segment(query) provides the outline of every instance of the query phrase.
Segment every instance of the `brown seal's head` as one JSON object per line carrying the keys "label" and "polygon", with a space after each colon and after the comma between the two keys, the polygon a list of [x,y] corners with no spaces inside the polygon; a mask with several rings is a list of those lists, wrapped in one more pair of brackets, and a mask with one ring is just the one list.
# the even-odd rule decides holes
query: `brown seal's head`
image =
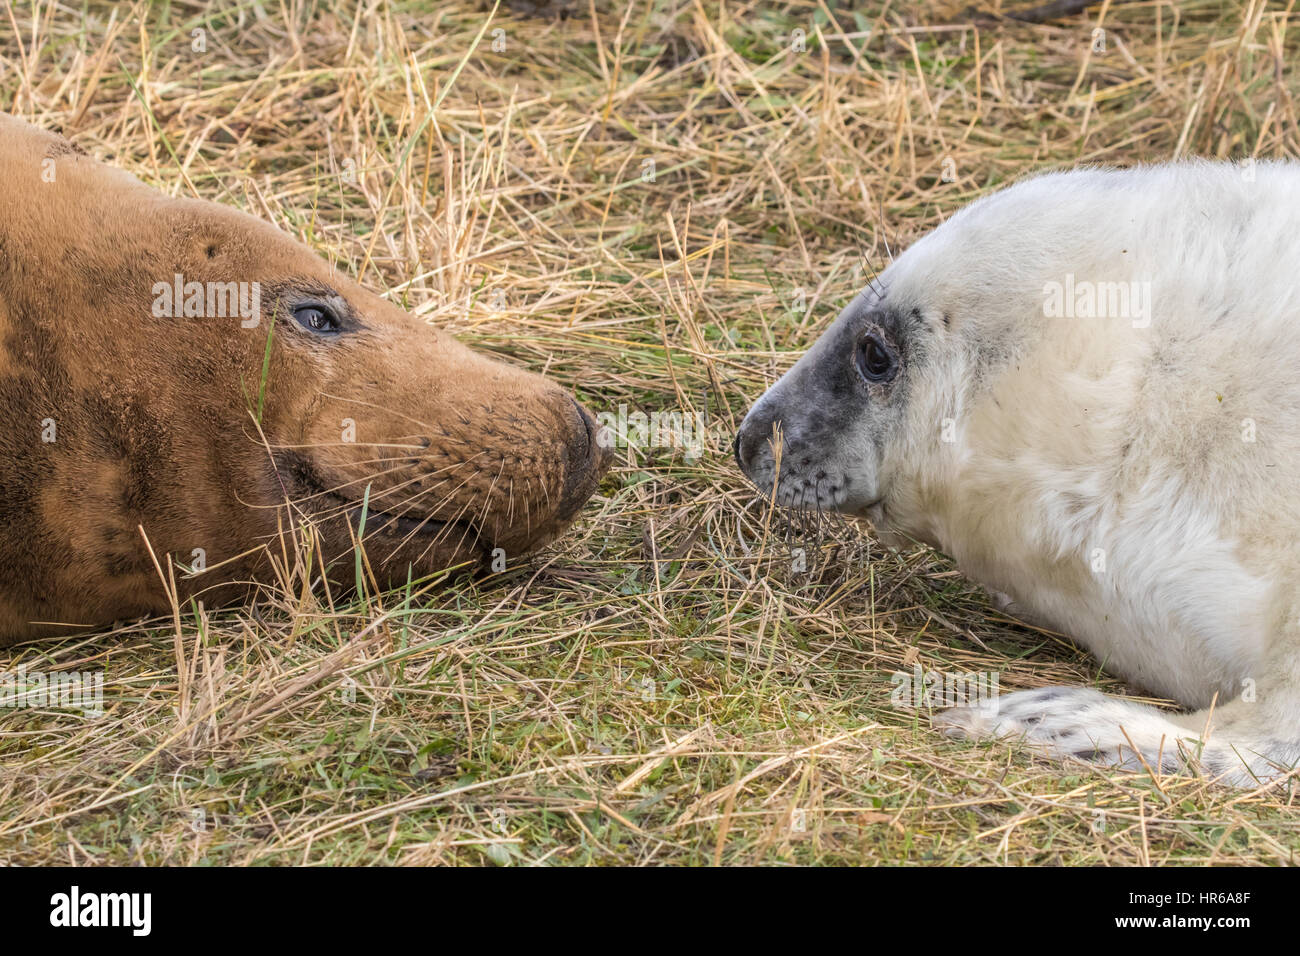
{"label": "brown seal's head", "polygon": [[592,493],[608,462],[591,417],[563,390],[541,377],[483,357],[345,278],[289,236],[245,213],[201,200],[168,198],[121,171],[91,160],[59,137],[0,115],[0,405],[9,426],[0,436],[0,644],[18,637],[63,631],[33,621],[88,627],[169,607],[148,549],[208,573],[181,580],[181,592],[229,600],[244,588],[210,590],[217,583],[269,579],[280,532],[305,518],[318,530],[324,562],[352,554],[364,510],[365,558],[381,583],[395,583],[502,551],[509,560],[558,535]]}

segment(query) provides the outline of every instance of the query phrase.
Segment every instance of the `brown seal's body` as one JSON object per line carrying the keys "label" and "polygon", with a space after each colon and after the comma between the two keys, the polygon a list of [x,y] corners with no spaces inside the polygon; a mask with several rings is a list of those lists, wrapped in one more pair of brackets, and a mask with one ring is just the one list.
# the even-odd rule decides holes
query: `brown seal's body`
{"label": "brown seal's body", "polygon": [[159,558],[211,569],[194,577],[176,571],[181,598],[199,592],[209,604],[246,594],[247,582],[271,577],[267,548],[281,549],[280,533],[307,520],[316,530],[326,560],[350,554],[366,493],[365,556],[381,581],[401,582],[502,549],[511,558],[556,536],[591,494],[606,463],[589,417],[566,393],[543,378],[482,357],[340,275],[310,251],[270,225],[239,211],[204,201],[169,198],[121,171],[92,160],[60,137],[0,115],[0,477],[0,644],[167,610],[170,605],[144,538]]}

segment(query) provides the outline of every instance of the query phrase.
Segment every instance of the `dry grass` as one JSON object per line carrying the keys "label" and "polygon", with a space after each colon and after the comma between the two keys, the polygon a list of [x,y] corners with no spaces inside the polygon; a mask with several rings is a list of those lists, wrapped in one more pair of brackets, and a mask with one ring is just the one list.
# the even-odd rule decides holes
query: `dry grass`
{"label": "dry grass", "polygon": [[[1003,689],[1072,681],[1123,690],[1070,642],[1005,620],[940,555],[883,552],[864,530],[831,529],[792,543],[771,527],[729,457],[730,434],[750,403],[793,359],[886,258],[882,216],[891,246],[905,245],[968,200],[1026,172],[1082,162],[1124,163],[1177,156],[1297,156],[1300,144],[1288,59],[1296,55],[1294,2],[1138,2],[1043,26],[962,19],[963,3],[864,3],[856,13],[811,2],[769,4],[684,0],[569,6],[566,19],[439,2],[254,4],[222,0],[154,6],[22,4],[0,11],[0,95],[5,109],[52,128],[165,190],[227,202],[273,221],[370,286],[477,345],[571,385],[591,408],[702,411],[709,420],[709,449],[694,463],[672,449],[628,450],[569,536],[525,565],[409,601],[402,593],[332,610],[269,594],[254,607],[186,615],[178,634],[167,621],[0,652],[0,670],[104,670],[106,714],[95,721],[57,710],[0,710],[0,860],[12,863],[1072,863],[1290,863],[1300,839],[1289,792],[1230,793],[1191,778],[1154,778],[1043,764],[1007,748],[948,742],[929,732],[926,714],[890,707],[890,674],[901,668],[999,672]],[[790,544],[808,548],[808,572],[792,571]],[[1104,18],[1106,53],[1090,53],[1093,28]],[[807,53],[790,49],[793,29],[807,31]]]}

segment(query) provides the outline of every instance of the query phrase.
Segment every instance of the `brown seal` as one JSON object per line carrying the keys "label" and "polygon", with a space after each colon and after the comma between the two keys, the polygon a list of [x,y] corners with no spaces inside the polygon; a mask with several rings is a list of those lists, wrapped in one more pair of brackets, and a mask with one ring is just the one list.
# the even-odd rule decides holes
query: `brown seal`
{"label": "brown seal", "polygon": [[608,462],[592,419],[567,393],[541,377],[483,357],[345,278],[298,242],[250,215],[211,202],[167,197],[120,170],[95,161],[58,136],[0,115],[0,456],[0,643],[167,611],[171,606],[158,571],[173,557],[180,600],[197,593],[210,605],[240,598],[252,582],[273,580],[290,531],[298,544],[316,542],[313,565],[352,564],[357,532],[363,530],[366,565],[381,584],[395,584],[493,555],[513,558],[554,538],[590,496]]}

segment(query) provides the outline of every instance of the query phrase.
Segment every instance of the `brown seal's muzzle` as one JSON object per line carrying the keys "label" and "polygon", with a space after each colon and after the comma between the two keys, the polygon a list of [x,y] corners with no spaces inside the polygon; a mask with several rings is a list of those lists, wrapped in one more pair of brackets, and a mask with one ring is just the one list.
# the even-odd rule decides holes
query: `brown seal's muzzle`
{"label": "brown seal's muzzle", "polygon": [[13,427],[0,440],[0,643],[170,609],[152,554],[176,561],[179,598],[198,593],[211,605],[245,595],[249,582],[285,580],[287,530],[319,545],[310,553],[312,578],[332,563],[331,580],[354,583],[356,544],[363,545],[367,572],[386,585],[487,558],[515,559],[557,536],[591,495],[609,461],[591,418],[566,392],[544,378],[480,355],[356,284],[279,230],[246,214],[207,202],[166,197],[124,173],[93,161],[60,138],[0,115],[0,408]]}
{"label": "brown seal's muzzle", "polygon": [[[278,473],[286,479],[292,507],[318,525],[337,551],[350,552],[356,532],[362,531],[368,555],[390,578],[405,581],[408,566],[421,573],[484,557],[514,558],[555,538],[591,495],[610,458],[595,436],[595,423],[570,395],[543,378],[479,355],[368,293],[334,277],[328,294],[311,288],[301,301],[303,283],[278,290],[286,333],[278,373],[274,368],[264,429],[273,446]],[[312,327],[322,309],[340,330],[322,335]],[[308,334],[303,334],[303,310],[309,311]]]}

